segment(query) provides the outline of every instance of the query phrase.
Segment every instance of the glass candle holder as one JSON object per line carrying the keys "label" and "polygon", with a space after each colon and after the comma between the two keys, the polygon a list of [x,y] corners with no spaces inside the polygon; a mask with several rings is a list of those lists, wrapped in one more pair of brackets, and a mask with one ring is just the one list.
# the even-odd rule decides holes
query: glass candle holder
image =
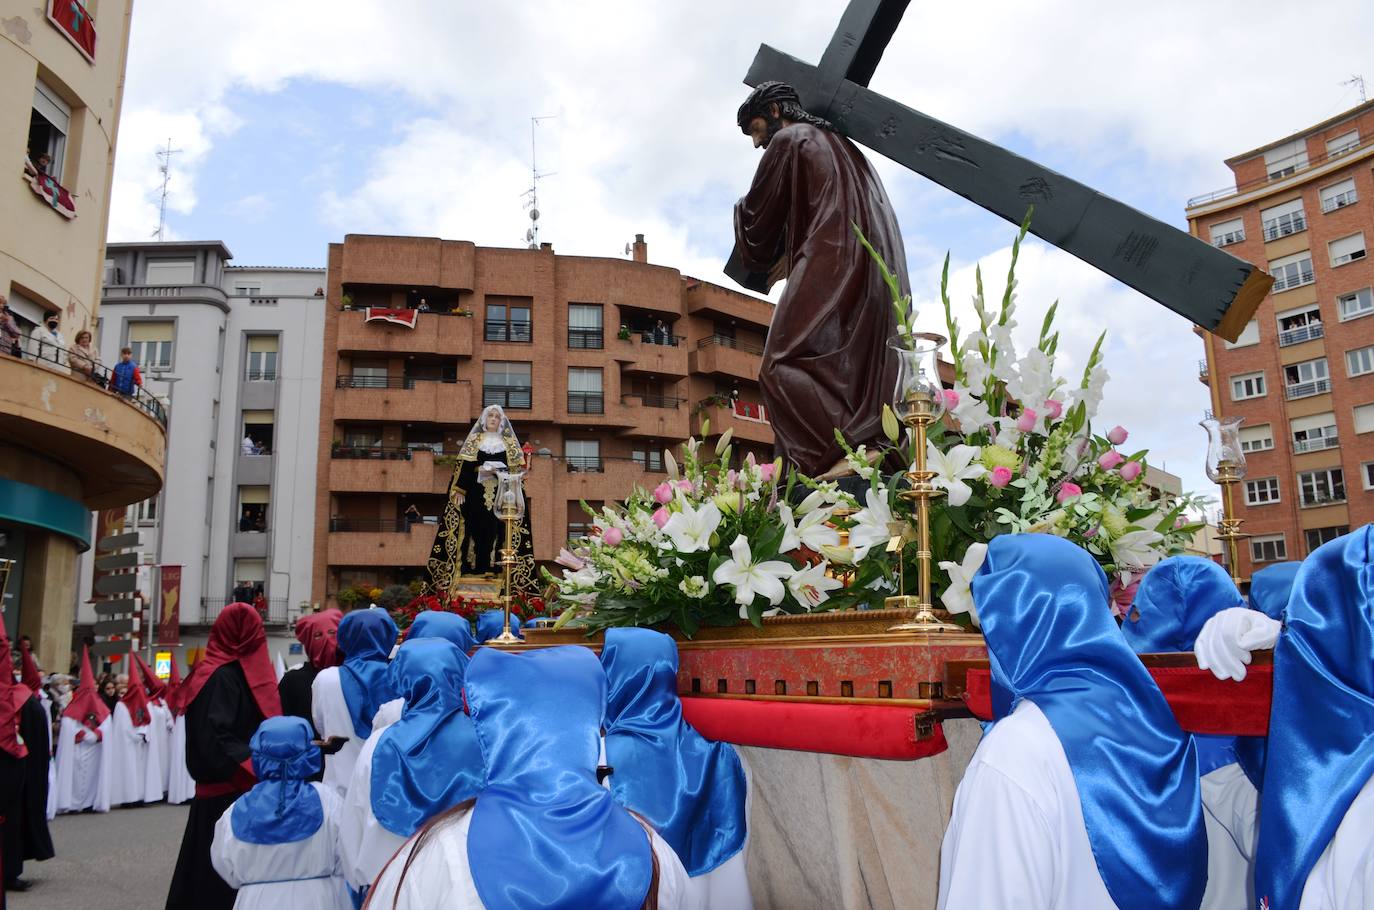
{"label": "glass candle holder", "polygon": [[1239,436],[1239,427],[1245,418],[1239,417],[1207,418],[1198,424],[1207,432],[1208,442],[1206,461],[1206,474],[1215,483],[1230,483],[1243,479],[1247,471],[1246,463]]}
{"label": "glass candle holder", "polygon": [[945,412],[945,400],[938,370],[938,351],[946,340],[943,336],[931,333],[916,333],[897,337],[890,342],[898,362],[898,374],[893,400],[894,410],[899,419],[907,423],[923,419],[928,423],[939,419]]}
{"label": "glass candle holder", "polygon": [[517,520],[523,518],[525,510],[525,501],[523,493],[523,472],[513,473],[502,471],[497,474],[498,486],[493,502],[493,511],[503,519],[511,518]]}

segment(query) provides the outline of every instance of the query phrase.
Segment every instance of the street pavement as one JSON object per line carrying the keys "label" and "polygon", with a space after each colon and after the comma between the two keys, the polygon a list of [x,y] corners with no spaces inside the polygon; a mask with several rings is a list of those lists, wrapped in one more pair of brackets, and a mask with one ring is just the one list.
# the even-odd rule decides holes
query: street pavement
{"label": "street pavement", "polygon": [[145,807],[117,809],[105,814],[72,814],[59,816],[49,824],[57,854],[56,858],[42,863],[26,862],[22,877],[33,886],[26,892],[7,895],[9,910],[56,910],[60,908],[92,907],[101,910],[159,910],[163,907],[182,838],[189,806],[154,805]]}

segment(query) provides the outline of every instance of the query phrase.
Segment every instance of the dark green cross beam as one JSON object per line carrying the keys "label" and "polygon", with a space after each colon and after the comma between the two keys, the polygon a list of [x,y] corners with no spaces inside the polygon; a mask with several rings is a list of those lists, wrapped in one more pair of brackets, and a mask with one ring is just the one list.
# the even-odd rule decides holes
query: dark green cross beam
{"label": "dark green cross beam", "polygon": [[[1253,265],[1060,174],[866,88],[910,0],[851,0],[819,64],[814,66],[762,44],[744,81],[751,88],[771,79],[795,86],[807,111],[831,121],[839,132],[1017,225],[1030,205],[1035,207],[1030,232],[1131,287],[1201,327],[1235,341],[1274,281]],[[744,285],[758,290],[757,277],[746,274],[733,254],[725,272]]]}

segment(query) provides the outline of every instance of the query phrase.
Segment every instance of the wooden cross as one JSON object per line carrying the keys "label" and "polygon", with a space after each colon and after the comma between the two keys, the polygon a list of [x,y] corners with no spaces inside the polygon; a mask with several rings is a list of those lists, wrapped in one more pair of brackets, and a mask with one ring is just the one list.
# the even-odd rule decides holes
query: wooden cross
{"label": "wooden cross", "polygon": [[[910,0],[851,0],[819,64],[814,66],[762,44],[744,81],[753,88],[766,81],[784,81],[797,89],[805,111],[828,120],[843,134],[1017,225],[1030,205],[1035,205],[1030,232],[1126,284],[1205,329],[1235,341],[1274,281],[1253,265],[1060,174],[866,88]],[[734,254],[725,272],[747,287],[758,289],[759,279],[743,270]]]}

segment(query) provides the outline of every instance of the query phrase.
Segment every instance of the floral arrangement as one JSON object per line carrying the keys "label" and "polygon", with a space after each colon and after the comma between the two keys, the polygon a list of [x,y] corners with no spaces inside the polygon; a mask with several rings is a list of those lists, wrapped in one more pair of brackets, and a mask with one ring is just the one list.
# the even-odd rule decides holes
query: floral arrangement
{"label": "floral arrangement", "polygon": [[[389,613],[399,629],[403,631],[409,627],[419,613],[425,611],[451,612],[475,622],[479,614],[491,610],[500,610],[504,608],[500,601],[459,596],[449,597],[445,595],[430,593],[417,596],[401,606],[389,609]],[[524,621],[539,618],[556,618],[557,614],[551,612],[543,598],[537,596],[526,598],[517,596],[512,599],[512,615]]]}

